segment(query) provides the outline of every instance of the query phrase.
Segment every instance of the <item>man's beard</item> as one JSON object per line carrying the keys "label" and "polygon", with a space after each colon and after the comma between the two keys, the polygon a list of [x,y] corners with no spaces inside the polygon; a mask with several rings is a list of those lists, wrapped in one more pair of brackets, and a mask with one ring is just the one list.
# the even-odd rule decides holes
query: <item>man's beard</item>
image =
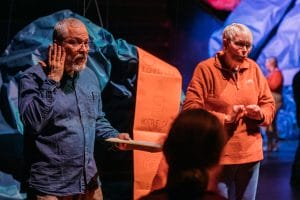
{"label": "man's beard", "polygon": [[84,70],[86,66],[86,62],[87,60],[86,55],[80,54],[78,55],[73,58],[70,57],[70,56],[66,59],[71,60],[70,67],[71,65],[71,67],[70,71],[77,72],[79,72],[83,70],[83,68]]}
{"label": "man's beard", "polygon": [[74,72],[79,72],[83,70],[83,68],[84,70],[86,66],[85,63],[83,65],[73,64],[72,66],[72,70],[73,68]]}

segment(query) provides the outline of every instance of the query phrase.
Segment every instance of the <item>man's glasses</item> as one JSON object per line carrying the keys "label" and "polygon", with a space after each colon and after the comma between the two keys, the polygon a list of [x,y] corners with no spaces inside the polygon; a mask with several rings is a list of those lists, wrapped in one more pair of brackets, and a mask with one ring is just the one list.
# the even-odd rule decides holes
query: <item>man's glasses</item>
{"label": "man's glasses", "polygon": [[231,41],[235,46],[241,49],[245,47],[247,48],[245,49],[251,49],[252,48],[252,44],[248,42],[238,41]]}
{"label": "man's glasses", "polygon": [[79,48],[78,49],[82,47],[82,44],[87,50],[91,44],[91,42],[89,41],[82,41],[78,39],[67,39],[62,42],[70,45],[75,48]]}

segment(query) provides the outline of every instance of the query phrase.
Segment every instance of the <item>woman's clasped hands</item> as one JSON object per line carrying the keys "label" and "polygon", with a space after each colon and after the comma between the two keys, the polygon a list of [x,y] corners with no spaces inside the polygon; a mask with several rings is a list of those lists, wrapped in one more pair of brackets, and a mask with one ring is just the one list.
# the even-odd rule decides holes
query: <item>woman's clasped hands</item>
{"label": "woman's clasped hands", "polygon": [[258,105],[252,104],[250,105],[234,105],[232,110],[229,114],[225,115],[225,123],[232,123],[236,122],[240,119],[244,117],[246,117],[255,120],[262,120],[263,118],[263,114],[260,107]]}

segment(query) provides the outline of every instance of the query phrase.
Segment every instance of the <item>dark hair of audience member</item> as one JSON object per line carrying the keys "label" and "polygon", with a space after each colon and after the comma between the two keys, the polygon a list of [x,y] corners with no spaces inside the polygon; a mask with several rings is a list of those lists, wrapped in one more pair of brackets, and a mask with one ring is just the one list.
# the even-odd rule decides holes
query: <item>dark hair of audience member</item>
{"label": "dark hair of audience member", "polygon": [[205,110],[201,109],[195,109],[191,110],[187,110],[180,113],[173,123],[163,147],[163,152],[169,166],[168,178],[166,188],[168,191],[170,199],[180,199],[182,194],[182,198],[187,199],[201,196],[206,191],[209,179],[207,170],[212,167],[217,165],[219,161],[223,147],[224,147],[226,138],[223,126],[219,121],[217,117]]}

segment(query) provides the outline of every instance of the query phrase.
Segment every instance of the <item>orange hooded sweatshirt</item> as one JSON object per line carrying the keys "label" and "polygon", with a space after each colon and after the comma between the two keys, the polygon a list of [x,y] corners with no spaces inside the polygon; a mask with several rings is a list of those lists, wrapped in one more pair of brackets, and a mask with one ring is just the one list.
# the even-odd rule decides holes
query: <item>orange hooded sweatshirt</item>
{"label": "orange hooded sweatshirt", "polygon": [[[274,115],[275,104],[267,82],[258,65],[248,57],[238,71],[234,72],[221,65],[220,59],[223,53],[221,50],[214,58],[210,58],[198,64],[194,71],[193,77],[188,86],[185,100],[183,105],[183,109],[202,108],[211,112],[217,116],[224,125],[228,135],[228,141],[223,151],[220,164],[240,164],[258,161],[263,159],[262,139],[260,131],[260,126],[266,126],[272,123]],[[245,117],[241,118],[238,122],[230,124],[224,124],[225,115],[232,112],[233,105],[250,105],[257,104],[261,108],[264,118],[260,121],[255,120]]]}

